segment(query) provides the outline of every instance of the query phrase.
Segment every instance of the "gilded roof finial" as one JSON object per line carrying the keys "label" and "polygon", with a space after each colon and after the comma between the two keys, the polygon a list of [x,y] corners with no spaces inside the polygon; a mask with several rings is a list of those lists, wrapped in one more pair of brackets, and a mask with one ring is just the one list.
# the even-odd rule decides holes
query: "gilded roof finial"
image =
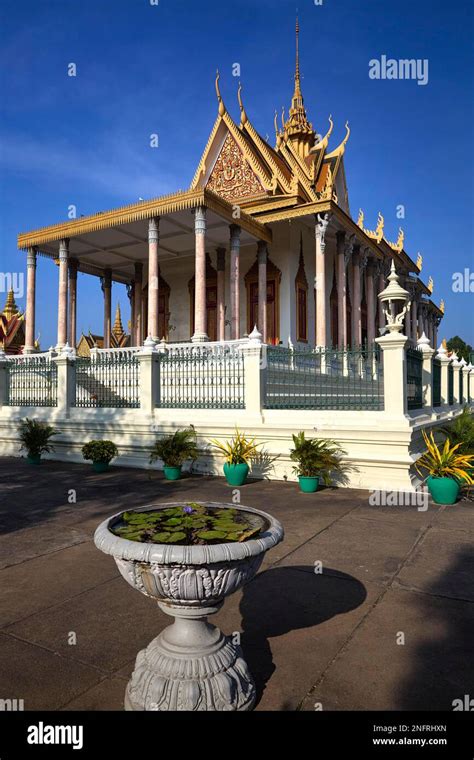
{"label": "gilded roof finial", "polygon": [[243,104],[241,95],[242,87],[241,83],[239,81],[238,92],[238,99],[241,115],[241,126],[243,126],[247,121],[247,117]]}
{"label": "gilded roof finial", "polygon": [[276,147],[277,151],[280,147],[282,142],[282,136],[278,128],[278,124],[277,120],[278,116],[277,111],[275,108],[274,123],[275,131],[276,143]]}
{"label": "gilded roof finial", "polygon": [[7,319],[11,319],[14,315],[19,313],[19,311],[15,301],[13,287],[8,292],[6,301],[5,306],[2,313],[4,314]]}
{"label": "gilded roof finial", "polygon": [[297,16],[296,21],[296,52],[295,73],[294,77],[295,81],[294,91],[293,95],[288,119],[285,125],[285,129],[290,139],[294,144],[301,157],[305,157],[313,146],[315,141],[315,135],[311,124],[308,120],[304,104],[301,88],[301,80],[299,56],[299,20]]}
{"label": "gilded roof finial", "polygon": [[445,310],[445,304],[444,299],[442,299],[439,307],[440,311],[444,314]]}
{"label": "gilded roof finial", "polygon": [[364,213],[362,209],[359,209],[359,213],[357,223],[358,227],[362,229],[364,228]]}
{"label": "gilded roof finial", "polygon": [[378,242],[382,242],[381,241],[383,237],[384,225],[384,218],[381,213],[379,210],[378,215],[376,230],[376,234]]}
{"label": "gilded roof finial", "polygon": [[115,317],[115,321],[112,330],[112,332],[117,339],[121,338],[124,334],[124,329],[122,324],[121,315],[120,305],[118,302],[117,305]]}
{"label": "gilded roof finial", "polygon": [[416,265],[420,272],[421,272],[423,263],[423,258],[421,254],[422,253],[418,253]]}
{"label": "gilded roof finial", "polygon": [[301,95],[300,78],[299,53],[299,20],[297,15],[296,20],[296,53],[295,76],[295,94],[297,90]]}
{"label": "gilded roof finial", "polygon": [[430,276],[428,282],[427,287],[430,293],[432,293],[434,288],[434,281],[432,277],[433,276]]}
{"label": "gilded roof finial", "polygon": [[219,104],[219,114],[222,118],[224,115],[226,111],[225,106],[222,99],[220,91],[219,84],[220,75],[218,70],[217,69],[216,76],[215,86],[216,88],[216,92]]}

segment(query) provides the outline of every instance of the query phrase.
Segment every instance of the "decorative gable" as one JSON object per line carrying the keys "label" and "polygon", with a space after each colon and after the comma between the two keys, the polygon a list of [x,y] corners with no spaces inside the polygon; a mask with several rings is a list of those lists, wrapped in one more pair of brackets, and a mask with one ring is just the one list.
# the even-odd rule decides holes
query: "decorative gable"
{"label": "decorative gable", "polygon": [[265,192],[261,182],[251,169],[238,145],[230,133],[228,133],[216,162],[208,180],[207,187],[226,200],[231,200],[258,195]]}

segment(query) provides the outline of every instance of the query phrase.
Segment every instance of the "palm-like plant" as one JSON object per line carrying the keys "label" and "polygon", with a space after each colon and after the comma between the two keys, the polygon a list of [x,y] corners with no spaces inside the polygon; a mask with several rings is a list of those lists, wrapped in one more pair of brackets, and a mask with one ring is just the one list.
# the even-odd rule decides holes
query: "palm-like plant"
{"label": "palm-like plant", "polygon": [[166,467],[180,467],[185,461],[190,460],[194,461],[198,458],[199,452],[196,443],[196,432],[194,427],[174,431],[175,433],[158,439],[155,443],[150,456],[150,464],[160,458]]}
{"label": "palm-like plant", "polygon": [[424,441],[427,447],[427,451],[419,457],[415,464],[415,468],[420,475],[422,470],[426,470],[429,476],[437,478],[453,478],[457,480],[464,480],[468,485],[472,485],[474,481],[467,471],[474,466],[474,454],[464,454],[459,451],[461,444],[452,445],[450,440],[447,437],[443,445],[437,445],[435,441],[433,432],[428,436],[424,430],[423,435]]}
{"label": "palm-like plant", "polygon": [[298,464],[293,469],[296,475],[303,477],[315,477],[319,475],[322,479],[325,485],[330,485],[331,479],[331,473],[341,472],[344,468],[340,457],[347,452],[342,449],[337,441],[329,439],[306,438],[304,431],[300,431],[297,435],[293,434],[293,438],[294,448],[290,450],[290,459]]}
{"label": "palm-like plant", "polygon": [[258,455],[258,447],[263,443],[255,443],[255,438],[250,439],[246,437],[245,433],[241,432],[236,428],[234,436],[230,440],[223,442],[212,440],[210,442],[214,448],[220,452],[224,457],[227,464],[248,464],[250,460]]}
{"label": "palm-like plant", "polygon": [[448,438],[453,445],[460,444],[458,451],[461,454],[474,454],[474,417],[466,405],[461,415],[458,416],[453,423],[440,429],[443,434]]}
{"label": "palm-like plant", "polygon": [[27,418],[19,423],[18,430],[21,443],[20,450],[26,450],[29,457],[37,457],[44,453],[49,453],[54,451],[54,447],[50,442],[51,437],[55,435],[57,431],[46,423],[36,420]]}

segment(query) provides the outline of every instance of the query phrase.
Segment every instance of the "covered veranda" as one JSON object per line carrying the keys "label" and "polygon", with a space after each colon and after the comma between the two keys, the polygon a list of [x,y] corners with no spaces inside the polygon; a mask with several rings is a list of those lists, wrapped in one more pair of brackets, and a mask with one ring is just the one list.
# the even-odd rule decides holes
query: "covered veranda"
{"label": "covered veranda", "polygon": [[[164,335],[169,314],[166,286],[160,294],[160,264],[169,261],[186,265],[194,258],[192,333],[189,337],[196,343],[208,340],[208,311],[206,307],[206,253],[209,248],[217,252],[216,315],[215,333],[218,340],[225,339],[226,287],[229,292],[231,339],[240,338],[239,310],[240,294],[239,260],[241,247],[254,247],[259,252],[259,315],[263,315],[265,307],[267,246],[273,239],[269,228],[211,191],[204,189],[181,192],[72,220],[18,235],[18,247],[27,251],[27,289],[25,353],[34,353],[36,285],[36,268],[39,255],[55,261],[59,269],[58,286],[57,348],[61,349],[67,344],[73,348],[77,345],[77,273],[82,272],[100,278],[104,297],[104,348],[109,348],[112,324],[112,286],[114,282],[127,285],[131,309],[132,345],[142,345],[147,336],[158,342]],[[226,258],[228,262],[229,282],[226,282]]]}

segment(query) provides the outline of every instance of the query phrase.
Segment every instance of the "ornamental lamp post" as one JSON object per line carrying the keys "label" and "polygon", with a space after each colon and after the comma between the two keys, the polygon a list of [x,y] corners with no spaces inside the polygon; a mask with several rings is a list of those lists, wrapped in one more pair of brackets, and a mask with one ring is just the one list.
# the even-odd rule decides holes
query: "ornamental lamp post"
{"label": "ornamental lamp post", "polygon": [[395,265],[394,261],[392,258],[391,269],[388,279],[389,283],[387,287],[378,294],[378,298],[381,303],[386,319],[386,329],[391,334],[396,334],[402,332],[404,316],[410,311],[411,304],[409,292],[401,287]]}

